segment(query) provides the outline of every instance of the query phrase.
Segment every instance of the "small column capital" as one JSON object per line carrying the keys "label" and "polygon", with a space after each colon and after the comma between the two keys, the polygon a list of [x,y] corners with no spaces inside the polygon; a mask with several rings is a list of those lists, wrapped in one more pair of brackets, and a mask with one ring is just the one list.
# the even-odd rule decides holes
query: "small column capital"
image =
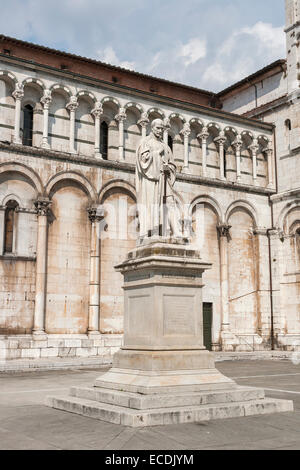
{"label": "small column capital", "polygon": [[16,84],[16,87],[12,94],[13,98],[16,100],[22,100],[24,96],[24,90],[22,86],[20,84]]}
{"label": "small column capital", "polygon": [[146,128],[149,124],[150,120],[149,121],[148,115],[147,113],[143,113],[142,112],[141,117],[138,121],[137,124],[141,126],[142,128]]}
{"label": "small column capital", "polygon": [[215,141],[219,146],[223,145],[223,147],[227,139],[225,135],[224,131],[222,131],[218,134],[220,135],[214,139],[214,143]]}
{"label": "small column capital", "polygon": [[267,236],[268,234],[268,230],[264,228],[260,228],[258,227],[253,229],[253,235],[258,236]]}
{"label": "small column capital", "polygon": [[189,137],[190,133],[191,133],[191,129],[188,123],[185,123],[183,127],[183,128],[180,133],[185,137]]}
{"label": "small column capital", "polygon": [[67,109],[70,111],[71,111],[75,112],[79,105],[77,100],[76,96],[71,96],[70,101],[67,103],[66,108]]}
{"label": "small column capital", "polygon": [[104,210],[102,206],[91,206],[87,208],[88,216],[91,223],[100,222],[104,219],[105,215]]}
{"label": "small column capital", "polygon": [[95,118],[97,118],[95,117],[100,118],[100,117],[103,113],[103,107],[101,103],[99,102],[98,101],[93,109],[92,109],[91,113]]}
{"label": "small column capital", "polygon": [[251,151],[253,155],[257,155],[259,149],[259,145],[257,139],[254,139],[251,145],[248,147]]}
{"label": "small column capital", "polygon": [[37,213],[38,216],[47,216],[52,203],[53,202],[49,199],[40,197],[42,198],[38,198],[34,203]]}
{"label": "small column capital", "polygon": [[205,125],[202,129],[201,134],[200,132],[197,136],[197,138],[203,140],[201,141],[206,141],[209,136],[208,128]]}
{"label": "small column capital", "polygon": [[236,152],[240,152],[243,144],[243,142],[240,136],[237,136],[237,137],[233,143],[232,144],[233,147],[235,148]]}
{"label": "small column capital", "polygon": [[273,152],[273,148],[272,148],[271,144],[267,144],[269,145],[264,149],[263,148],[263,152],[267,154],[267,156],[272,156]]}
{"label": "small column capital", "polygon": [[219,234],[220,237],[224,237],[228,238],[230,235],[230,229],[233,227],[227,224],[220,224],[218,225],[217,226],[217,230]]}
{"label": "small column capital", "polygon": [[44,108],[45,109],[49,109],[49,107],[52,101],[51,91],[49,90],[45,90],[43,95],[40,101]]}
{"label": "small column capital", "polygon": [[171,128],[171,124],[169,118],[165,118],[163,121],[165,131],[166,130],[172,129]]}
{"label": "small column capital", "polygon": [[126,109],[122,107],[121,107],[118,114],[115,117],[115,119],[119,122],[125,121],[127,117],[126,113]]}

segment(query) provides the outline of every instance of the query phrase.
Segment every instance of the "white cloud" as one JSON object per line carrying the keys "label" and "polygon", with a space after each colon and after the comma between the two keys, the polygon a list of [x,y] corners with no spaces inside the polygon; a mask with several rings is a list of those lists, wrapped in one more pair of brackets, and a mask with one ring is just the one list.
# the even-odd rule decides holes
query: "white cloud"
{"label": "white cloud", "polygon": [[204,84],[213,87],[221,88],[238,81],[254,72],[260,68],[267,65],[272,62],[285,56],[285,35],[282,27],[274,27],[268,23],[264,23],[260,21],[255,24],[251,27],[245,27],[233,32],[224,42],[218,50],[214,58],[212,58],[205,71],[202,79]]}
{"label": "white cloud", "polygon": [[135,66],[135,62],[123,61],[119,60],[117,56],[115,51],[112,46],[108,46],[103,50],[99,50],[97,53],[99,60],[108,64],[119,66],[130,70],[134,70]]}
{"label": "white cloud", "polygon": [[183,59],[185,66],[188,66],[195,63],[199,60],[205,57],[206,57],[206,41],[198,38],[195,38],[190,40],[187,44],[181,45],[178,52],[178,57]]}

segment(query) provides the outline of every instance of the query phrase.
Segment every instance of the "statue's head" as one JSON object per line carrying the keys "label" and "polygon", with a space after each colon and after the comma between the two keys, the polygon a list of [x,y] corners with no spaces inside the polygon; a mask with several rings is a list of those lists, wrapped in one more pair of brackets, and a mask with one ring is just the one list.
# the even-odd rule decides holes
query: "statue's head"
{"label": "statue's head", "polygon": [[164,128],[164,124],[162,120],[160,119],[155,119],[154,121],[153,119],[151,126],[152,132],[157,138],[162,139],[163,135]]}

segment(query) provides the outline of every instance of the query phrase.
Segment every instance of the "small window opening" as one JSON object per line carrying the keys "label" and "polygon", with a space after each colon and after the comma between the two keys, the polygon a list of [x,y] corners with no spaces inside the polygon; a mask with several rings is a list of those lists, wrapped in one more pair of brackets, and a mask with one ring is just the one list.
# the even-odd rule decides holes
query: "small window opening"
{"label": "small window opening", "polygon": [[12,253],[13,251],[14,228],[15,213],[18,206],[17,202],[13,200],[11,200],[6,204],[5,217],[5,226],[4,247],[4,253]]}
{"label": "small window opening", "polygon": [[100,151],[103,159],[107,160],[108,156],[108,126],[106,122],[104,120],[101,124],[101,132],[100,147]]}
{"label": "small window opening", "polygon": [[168,135],[168,145],[170,148],[173,153],[173,139],[171,135]]}
{"label": "small window opening", "polygon": [[28,146],[32,146],[33,140],[33,107],[30,105],[26,105],[24,108],[24,120],[23,141],[23,145]]}

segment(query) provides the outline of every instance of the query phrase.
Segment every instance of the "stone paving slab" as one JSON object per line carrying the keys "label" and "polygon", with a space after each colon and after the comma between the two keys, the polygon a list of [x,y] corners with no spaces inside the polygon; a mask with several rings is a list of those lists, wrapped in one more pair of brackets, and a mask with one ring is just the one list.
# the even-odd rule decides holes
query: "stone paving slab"
{"label": "stone paving slab", "polygon": [[240,385],[266,387],[274,389],[294,391],[294,395],[283,392],[267,391],[266,395],[270,397],[293,400],[295,412],[281,414],[232,418],[225,420],[137,429],[133,429],[47,408],[43,403],[50,390],[56,389],[55,394],[66,394],[71,386],[88,386],[104,371],[94,370],[37,371],[28,373],[0,374],[0,449],[65,449],[144,450],[253,449],[300,449],[300,367],[289,361],[241,361],[235,362],[227,361],[217,365],[221,372],[235,379]]}

